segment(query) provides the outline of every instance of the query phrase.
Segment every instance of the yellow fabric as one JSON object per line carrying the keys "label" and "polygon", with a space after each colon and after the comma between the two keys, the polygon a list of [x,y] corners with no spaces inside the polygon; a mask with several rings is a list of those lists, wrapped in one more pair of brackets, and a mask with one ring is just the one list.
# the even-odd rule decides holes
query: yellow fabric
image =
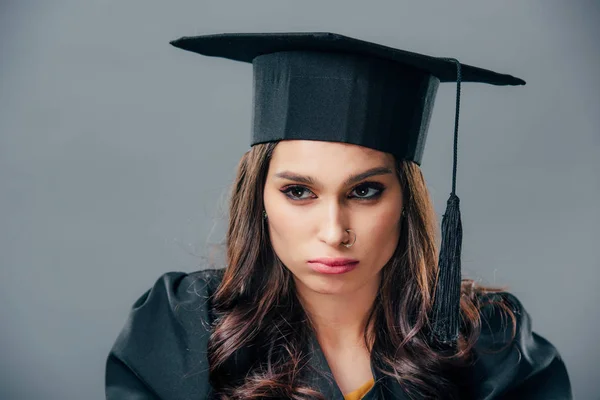
{"label": "yellow fabric", "polygon": [[359,388],[351,392],[344,395],[344,399],[347,400],[360,400],[374,385],[374,380],[372,377],[372,379],[368,381]]}

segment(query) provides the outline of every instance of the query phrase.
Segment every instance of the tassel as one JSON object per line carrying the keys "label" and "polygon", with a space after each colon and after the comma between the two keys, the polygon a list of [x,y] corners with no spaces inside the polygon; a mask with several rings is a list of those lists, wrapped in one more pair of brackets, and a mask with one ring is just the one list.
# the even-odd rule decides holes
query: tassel
{"label": "tassel", "polygon": [[460,327],[461,266],[462,232],[461,215],[459,205],[460,201],[456,194],[457,149],[458,145],[458,127],[460,104],[461,72],[461,66],[459,61],[455,59],[446,59],[456,63],[457,69],[457,83],[456,106],[454,134],[454,153],[453,166],[452,189],[442,221],[442,227],[441,232],[442,236],[438,266],[438,277],[435,289],[431,320],[432,332],[432,337],[434,344],[455,349]]}
{"label": "tassel", "polygon": [[447,208],[442,220],[442,241],[440,251],[438,267],[438,279],[434,297],[433,316],[433,333],[437,342],[454,347],[459,332],[460,314],[461,267],[462,227],[459,205],[459,198],[452,193],[447,202]]}

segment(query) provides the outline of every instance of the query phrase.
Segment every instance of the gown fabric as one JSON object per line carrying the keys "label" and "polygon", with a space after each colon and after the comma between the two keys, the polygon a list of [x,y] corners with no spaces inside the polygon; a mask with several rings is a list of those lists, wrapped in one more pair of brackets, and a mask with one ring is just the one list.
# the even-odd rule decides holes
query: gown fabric
{"label": "gown fabric", "polygon": [[[174,400],[197,400],[212,399],[213,395],[208,376],[207,343],[211,332],[210,323],[214,320],[209,297],[216,289],[222,276],[223,269],[208,269],[191,273],[167,272],[133,304],[126,322],[107,357],[105,375],[105,392],[107,400],[132,400],[151,399]],[[561,400],[572,399],[570,382],[564,363],[555,347],[544,338],[531,331],[530,317],[517,298],[506,291],[488,296],[502,296],[512,307],[517,317],[517,336],[509,346],[498,352],[490,353],[489,349],[499,349],[506,345],[511,331],[493,307],[483,307],[482,312],[482,331],[475,347],[477,361],[469,370],[468,386],[470,393],[469,398],[485,400],[496,399]],[[327,399],[344,400],[343,394],[331,378],[331,371],[314,335],[310,345],[312,349],[310,364],[324,372],[311,377],[310,381]],[[369,400],[411,399],[399,383],[372,369],[376,383],[362,399]]]}

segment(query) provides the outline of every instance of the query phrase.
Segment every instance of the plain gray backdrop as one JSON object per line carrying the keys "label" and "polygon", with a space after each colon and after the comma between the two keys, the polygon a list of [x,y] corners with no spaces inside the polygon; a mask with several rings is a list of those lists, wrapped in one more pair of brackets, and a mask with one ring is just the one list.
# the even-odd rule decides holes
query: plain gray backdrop
{"label": "plain gray backdrop", "polygon": [[[329,31],[436,56],[456,57],[465,63],[519,76],[528,81],[525,87],[498,87],[468,83],[463,85],[457,192],[462,201],[464,233],[463,273],[487,284],[506,286],[520,298],[532,316],[534,330],[555,344],[566,361],[577,399],[599,399],[599,272],[600,120],[600,28],[600,5],[594,1],[440,1],[436,2],[264,1],[0,1],[0,316],[0,399],[101,399],[104,395],[104,361],[134,301],[164,272],[202,269],[213,245],[223,240],[228,190],[238,160],[248,148],[251,117],[252,70],[249,64],[204,57],[170,47],[168,41],[183,36],[220,32]],[[452,150],[455,84],[440,87],[422,166],[440,219],[451,187]]]}

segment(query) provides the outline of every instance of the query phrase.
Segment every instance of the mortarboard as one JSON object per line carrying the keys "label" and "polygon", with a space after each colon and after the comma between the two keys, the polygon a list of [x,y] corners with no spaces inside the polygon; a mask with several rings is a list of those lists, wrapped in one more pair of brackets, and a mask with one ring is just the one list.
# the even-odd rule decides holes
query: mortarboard
{"label": "mortarboard", "polygon": [[173,46],[199,54],[253,63],[253,107],[251,145],[282,140],[301,139],[351,143],[390,153],[398,159],[413,161],[420,166],[436,93],[440,82],[455,82],[457,86],[452,190],[442,222],[442,239],[438,263],[439,269],[431,314],[432,327],[431,343],[455,348],[460,322],[460,304],[462,227],[456,185],[458,126],[461,82],[478,82],[496,85],[525,85],[524,81],[515,77],[464,64],[453,58],[439,58],[397,49],[332,33],[229,33],[184,37],[170,42]]}

